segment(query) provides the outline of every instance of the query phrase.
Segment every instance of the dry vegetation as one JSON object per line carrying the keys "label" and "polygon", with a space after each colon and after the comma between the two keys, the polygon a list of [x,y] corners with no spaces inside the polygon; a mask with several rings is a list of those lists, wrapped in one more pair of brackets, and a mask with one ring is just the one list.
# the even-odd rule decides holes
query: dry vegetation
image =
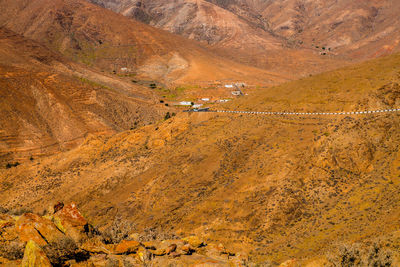
{"label": "dry vegetation", "polygon": [[[339,266],[389,266],[398,264],[400,243],[398,223],[400,216],[400,113],[341,116],[264,116],[211,113],[175,113],[154,97],[154,89],[163,82],[188,84],[206,80],[245,78],[265,84],[285,81],[287,77],[235,63],[217,56],[198,44],[128,19],[80,0],[0,1],[0,25],[11,28],[22,35],[0,27],[0,95],[0,208],[0,259],[20,263],[28,240],[21,228],[26,227],[50,262],[55,265],[88,261],[94,264],[98,259],[103,265],[136,264],[155,266],[216,262],[222,265],[257,263],[261,266],[313,264]],[[400,107],[400,54],[386,57],[267,88],[260,88],[251,94],[217,108],[233,110],[311,112],[370,110]],[[97,59],[100,53],[123,57],[135,53],[132,76],[153,81],[146,87],[132,82],[131,73],[121,78],[110,62]],[[73,213],[78,225],[63,224],[55,214],[69,210],[58,202],[54,209],[55,200],[67,203],[76,201],[90,224],[77,212]],[[44,42],[57,52],[52,51],[27,37]],[[132,43],[134,47],[126,50],[113,47]],[[75,63],[71,59],[98,68],[93,70]],[[282,60],[291,56],[289,52],[278,56]],[[117,246],[131,245],[120,252]],[[175,97],[180,87],[173,92],[165,90]],[[52,230],[40,232],[37,227]],[[47,23],[38,23],[39,18]]]}
{"label": "dry vegetation", "polygon": [[[54,198],[66,201],[73,200],[78,202],[84,212],[99,226],[109,223],[110,218],[121,217],[135,223],[138,233],[150,229],[159,233],[168,233],[183,236],[193,233],[203,236],[207,242],[224,243],[233,250],[248,249],[253,262],[280,263],[290,258],[307,259],[333,251],[332,242],[348,244],[360,241],[371,242],[380,232],[389,245],[374,251],[370,248],[339,250],[333,254],[345,261],[360,255],[356,260],[362,264],[378,262],[385,264],[396,258],[387,251],[394,251],[400,242],[397,233],[400,158],[398,150],[400,121],[398,114],[383,114],[366,116],[318,117],[305,118],[226,115],[202,113],[198,114],[180,114],[166,121],[107,137],[89,137],[79,148],[35,163],[22,165],[2,173],[1,205],[10,209],[18,204],[30,205],[40,212],[41,203],[50,203]],[[356,66],[316,76],[263,91],[254,96],[226,105],[226,109],[327,111],[388,108],[398,105],[399,54]],[[118,230],[110,227],[108,243],[127,235],[124,230]]]}

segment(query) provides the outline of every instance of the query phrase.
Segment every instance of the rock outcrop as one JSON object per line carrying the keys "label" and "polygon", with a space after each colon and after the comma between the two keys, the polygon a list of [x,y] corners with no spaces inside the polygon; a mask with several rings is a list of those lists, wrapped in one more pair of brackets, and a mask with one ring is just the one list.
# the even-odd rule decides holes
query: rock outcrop
{"label": "rock outcrop", "polygon": [[145,264],[153,264],[157,266],[163,266],[173,263],[181,265],[212,264],[218,266],[230,266],[240,261],[246,263],[247,259],[235,257],[235,253],[227,252],[223,249],[217,249],[212,245],[208,246],[200,237],[190,236],[182,239],[164,240],[155,240],[144,242],[133,240],[123,240],[115,244],[106,244],[102,234],[94,229],[82,215],[77,208],[75,202],[67,205],[58,204],[52,209],[55,213],[42,216],[31,213],[26,213],[20,216],[11,216],[7,214],[0,214],[0,264],[7,266],[40,267],[46,267],[56,265],[80,267],[87,266],[107,266],[112,263],[118,266],[149,266]]}

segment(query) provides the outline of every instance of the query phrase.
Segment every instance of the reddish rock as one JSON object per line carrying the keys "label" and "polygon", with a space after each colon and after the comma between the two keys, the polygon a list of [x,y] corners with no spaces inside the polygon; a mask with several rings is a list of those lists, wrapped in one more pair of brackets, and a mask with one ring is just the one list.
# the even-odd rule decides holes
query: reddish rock
{"label": "reddish rock", "polygon": [[149,241],[145,241],[147,242],[142,242],[143,245],[146,249],[155,250],[158,248],[156,247],[160,245],[155,242]]}
{"label": "reddish rock", "polygon": [[176,258],[181,256],[181,253],[174,251],[175,252],[171,252],[169,255],[171,256],[169,257]]}
{"label": "reddish rock", "polygon": [[140,242],[136,241],[128,241],[124,240],[121,242],[115,247],[114,252],[116,254],[129,254],[136,253],[141,246],[142,248],[142,244]]}
{"label": "reddish rock", "polygon": [[70,237],[76,242],[80,243],[82,239],[86,238],[85,231],[85,225],[87,225],[87,221],[82,215],[77,208],[75,202],[65,206],[54,214],[53,219],[54,222],[60,230]]}
{"label": "reddish rock", "polygon": [[60,232],[53,222],[38,215],[30,213],[27,213],[20,217],[16,222],[16,229],[19,234],[21,240],[24,241],[34,240],[37,244],[42,245],[52,242],[56,242],[61,239],[65,237],[63,233]]}
{"label": "reddish rock", "polygon": [[71,204],[65,206],[54,214],[56,216],[61,219],[61,223],[64,224],[62,225],[67,224],[74,227],[82,227],[86,225],[87,223],[86,219],[84,218],[77,208],[76,204],[75,203],[71,203]]}
{"label": "reddish rock", "polygon": [[195,253],[195,251],[190,244],[187,244],[183,245],[180,249],[182,254],[187,255],[191,255],[194,251]]}
{"label": "reddish rock", "polygon": [[102,243],[99,239],[95,238],[88,240],[84,243],[82,244],[80,248],[92,254],[111,254],[111,250],[108,248],[106,244]]}
{"label": "reddish rock", "polygon": [[171,246],[170,244],[166,250],[166,253],[169,254],[170,254],[176,251],[177,247],[177,245],[175,244],[171,244]]}
{"label": "reddish rock", "polygon": [[184,241],[188,243],[194,248],[198,248],[205,245],[205,242],[197,236],[188,236],[188,237],[181,239]]}
{"label": "reddish rock", "polygon": [[163,256],[167,254],[165,249],[160,248],[160,249],[153,250],[151,251],[153,255],[158,256]]}

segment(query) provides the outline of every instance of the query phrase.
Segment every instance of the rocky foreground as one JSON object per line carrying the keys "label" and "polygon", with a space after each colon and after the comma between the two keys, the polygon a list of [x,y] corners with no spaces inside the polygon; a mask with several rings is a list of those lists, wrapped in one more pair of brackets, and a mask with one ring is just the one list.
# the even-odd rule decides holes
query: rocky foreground
{"label": "rocky foreground", "polygon": [[24,213],[20,216],[12,215],[6,212],[0,214],[0,266],[137,266],[247,266],[247,257],[243,254],[227,251],[222,244],[207,244],[200,238],[196,236],[189,236],[185,238],[159,241],[160,240],[143,241],[143,237],[136,233],[130,233],[126,224],[114,225],[101,232],[94,228],[81,214],[74,203],[67,205],[58,202],[51,211],[42,216],[31,213]]}

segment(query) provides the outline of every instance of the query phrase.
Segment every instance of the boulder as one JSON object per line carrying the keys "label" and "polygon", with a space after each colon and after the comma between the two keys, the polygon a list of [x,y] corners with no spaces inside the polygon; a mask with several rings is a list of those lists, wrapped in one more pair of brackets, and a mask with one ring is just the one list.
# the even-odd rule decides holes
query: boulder
{"label": "boulder", "polygon": [[90,253],[91,254],[111,254],[111,251],[110,247],[105,244],[98,239],[96,238],[92,238],[83,243],[80,248]]}
{"label": "boulder", "polygon": [[152,253],[146,249],[142,246],[140,246],[136,252],[136,258],[139,262],[146,263],[152,259]]}
{"label": "boulder", "polygon": [[52,266],[49,260],[45,254],[41,249],[34,241],[30,240],[31,241],[28,241],[25,249],[24,256],[22,262],[22,267],[50,267]]}
{"label": "boulder", "polygon": [[53,222],[38,215],[30,213],[26,213],[17,220],[16,224],[16,228],[21,240],[26,242],[30,240],[34,241],[40,245],[44,245],[47,243],[56,242],[65,237],[63,233],[57,228]]}
{"label": "boulder", "polygon": [[153,250],[150,252],[154,255],[157,256],[163,256],[167,254],[166,250],[161,248],[158,249],[154,250]]}
{"label": "boulder", "polygon": [[119,243],[119,244],[115,246],[114,251],[115,254],[132,254],[137,252],[140,247],[143,247],[141,243],[137,241],[128,241],[124,240]]}
{"label": "boulder", "polygon": [[167,247],[166,252],[168,254],[175,252],[177,248],[177,245],[173,243],[174,244],[171,244]]}
{"label": "boulder", "polygon": [[143,246],[147,249],[154,250],[156,250],[159,245],[157,242],[149,241],[144,241],[146,242],[142,242]]}
{"label": "boulder", "polygon": [[85,227],[87,223],[86,219],[82,215],[77,208],[75,203],[71,203],[71,204],[63,206],[63,208],[57,211],[53,216],[53,221],[56,226],[63,232],[67,235],[71,237],[75,242],[80,243],[82,239],[86,237],[85,232]]}
{"label": "boulder", "polygon": [[84,227],[87,223],[86,219],[84,218],[77,208],[76,204],[75,203],[71,203],[71,204],[64,206],[63,207],[63,208],[59,210],[55,213],[56,217],[60,218],[62,224],[67,224],[74,227]]}
{"label": "boulder", "polygon": [[201,247],[205,245],[205,242],[197,236],[188,236],[188,237],[181,239],[184,241],[190,244],[193,248],[197,248]]}
{"label": "boulder", "polygon": [[173,258],[176,258],[181,256],[182,254],[176,251],[169,253],[169,256]]}
{"label": "boulder", "polygon": [[194,251],[195,253],[195,249],[193,249],[193,248],[190,244],[186,244],[181,247],[179,252],[184,255],[191,255]]}

